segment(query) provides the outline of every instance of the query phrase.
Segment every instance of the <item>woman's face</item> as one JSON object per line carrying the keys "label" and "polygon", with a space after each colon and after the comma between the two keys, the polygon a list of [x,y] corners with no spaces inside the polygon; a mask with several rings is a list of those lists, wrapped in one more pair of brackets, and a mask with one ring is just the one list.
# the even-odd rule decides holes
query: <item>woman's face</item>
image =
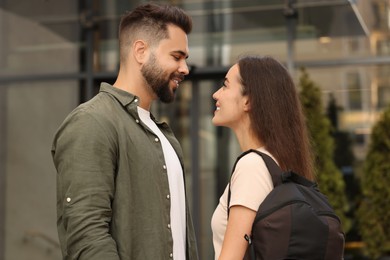
{"label": "woman's face", "polygon": [[246,115],[249,108],[248,101],[248,97],[242,94],[242,86],[240,82],[239,66],[236,64],[231,67],[226,76],[223,84],[220,89],[213,94],[213,98],[216,102],[216,109],[212,121],[214,125],[219,126],[223,126],[228,127],[234,129],[239,126],[243,121],[244,115]]}

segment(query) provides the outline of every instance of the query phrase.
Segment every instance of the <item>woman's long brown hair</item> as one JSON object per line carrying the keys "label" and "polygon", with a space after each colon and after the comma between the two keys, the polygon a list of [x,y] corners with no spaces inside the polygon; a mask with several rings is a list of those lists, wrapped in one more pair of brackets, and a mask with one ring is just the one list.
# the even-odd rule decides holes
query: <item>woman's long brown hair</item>
{"label": "woman's long brown hair", "polygon": [[283,65],[271,57],[248,56],[239,59],[238,63],[243,89],[243,94],[248,96],[251,108],[250,112],[251,126],[257,137],[262,141],[266,149],[275,157],[283,171],[291,170],[311,180],[314,180],[313,160],[310,148],[310,140],[308,135],[304,117],[296,88],[292,79],[288,72]]}

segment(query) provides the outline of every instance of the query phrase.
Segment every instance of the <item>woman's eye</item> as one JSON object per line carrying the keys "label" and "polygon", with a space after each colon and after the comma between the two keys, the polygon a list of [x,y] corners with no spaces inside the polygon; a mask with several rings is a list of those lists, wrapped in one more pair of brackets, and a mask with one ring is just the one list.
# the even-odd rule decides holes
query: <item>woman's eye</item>
{"label": "woman's eye", "polygon": [[225,88],[227,87],[225,79],[222,83],[222,87]]}

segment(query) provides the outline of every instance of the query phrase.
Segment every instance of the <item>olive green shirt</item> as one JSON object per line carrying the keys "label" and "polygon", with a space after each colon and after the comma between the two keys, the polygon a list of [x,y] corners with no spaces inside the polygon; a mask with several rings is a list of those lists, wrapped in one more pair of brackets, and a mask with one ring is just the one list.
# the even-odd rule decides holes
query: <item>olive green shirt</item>
{"label": "olive green shirt", "polygon": [[[137,112],[139,98],[106,83],[102,83],[99,93],[92,99],[76,108],[64,121],[55,135],[52,148],[53,160],[57,170],[57,224],[63,259],[96,260],[145,260],[172,259],[173,245],[170,222],[170,192],[162,147],[159,139],[140,119]],[[186,206],[187,260],[198,260],[194,231],[188,207]],[[181,146],[167,124],[155,122],[176,151],[184,171]]]}

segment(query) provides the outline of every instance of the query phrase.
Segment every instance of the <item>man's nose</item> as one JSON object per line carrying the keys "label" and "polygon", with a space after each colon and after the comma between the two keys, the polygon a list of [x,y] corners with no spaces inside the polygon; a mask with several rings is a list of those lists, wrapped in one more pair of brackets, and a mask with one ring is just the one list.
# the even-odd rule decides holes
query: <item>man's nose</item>
{"label": "man's nose", "polygon": [[179,72],[182,74],[187,75],[189,74],[189,69],[187,64],[186,61],[182,61],[179,68]]}

